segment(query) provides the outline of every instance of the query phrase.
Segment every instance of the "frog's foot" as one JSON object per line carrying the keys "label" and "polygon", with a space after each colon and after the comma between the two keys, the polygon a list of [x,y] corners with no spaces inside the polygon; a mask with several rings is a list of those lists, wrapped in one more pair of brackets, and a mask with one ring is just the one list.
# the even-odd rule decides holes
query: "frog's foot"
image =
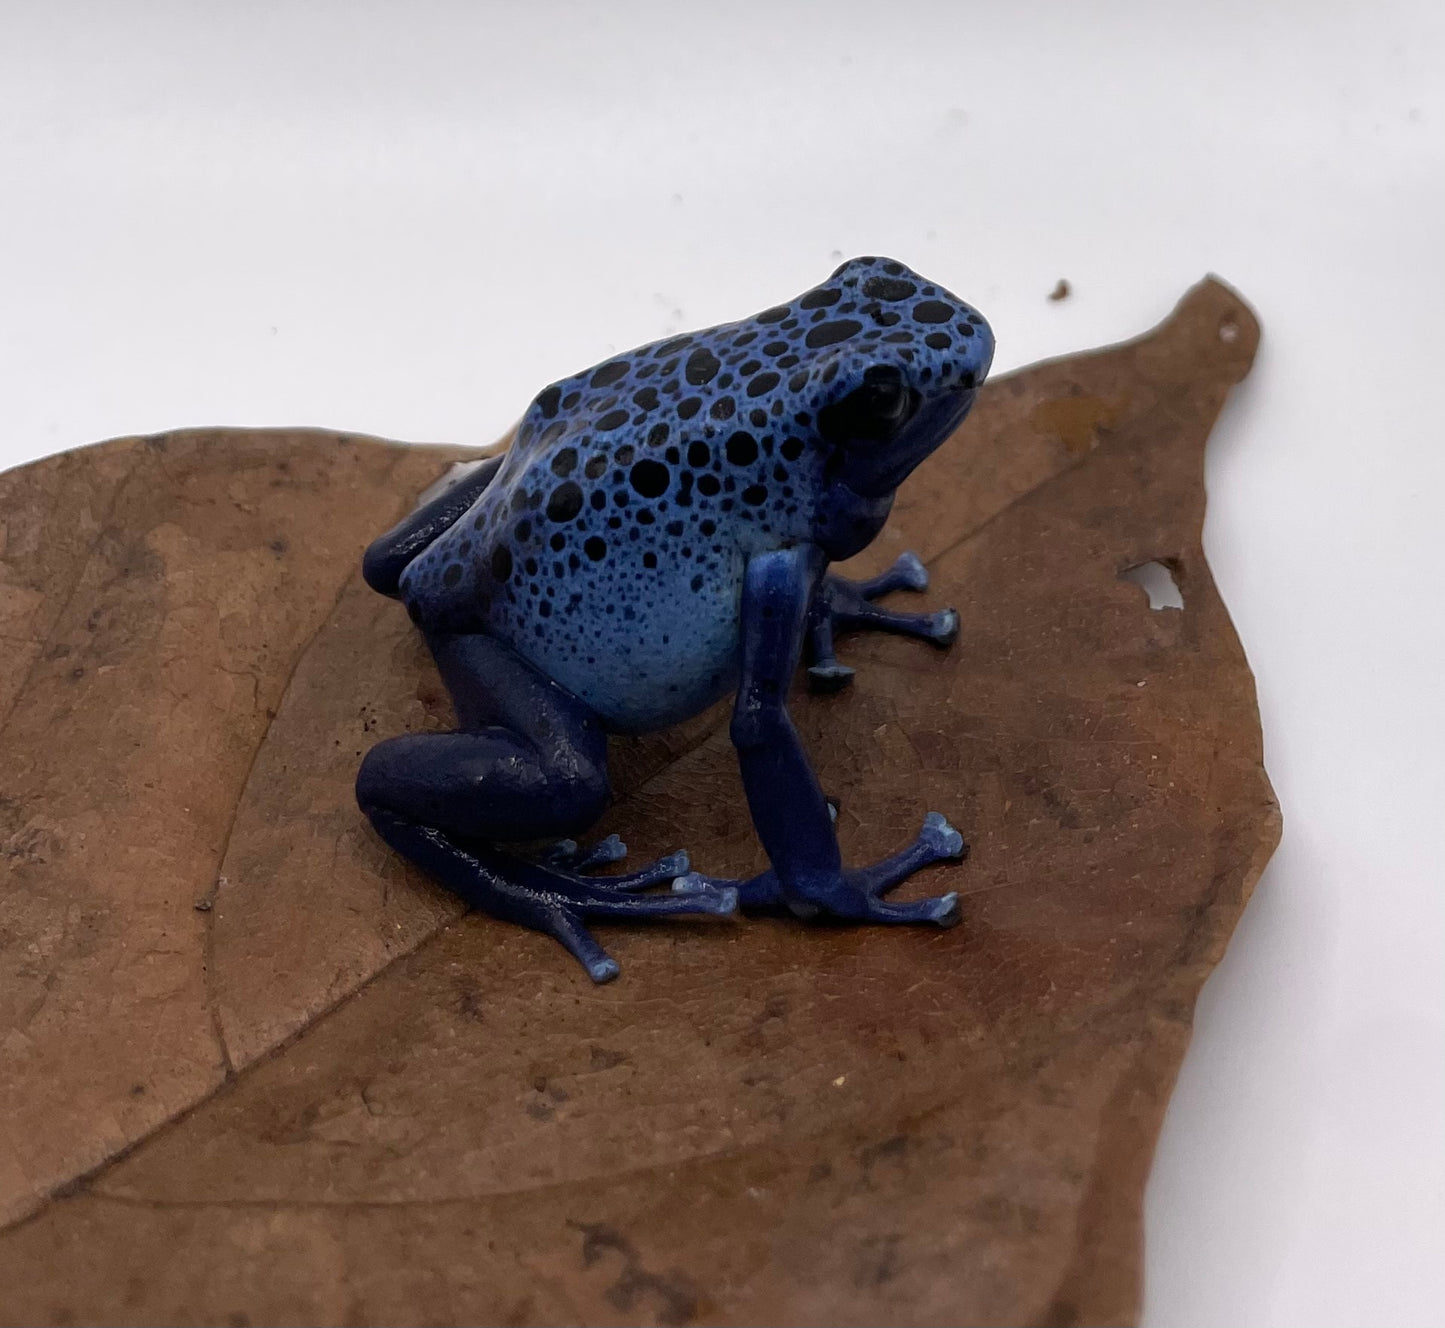
{"label": "frog's foot", "polygon": [[581,963],[595,983],[610,981],[620,969],[585,927],[588,920],[645,918],[685,914],[726,915],[737,910],[738,892],[724,884],[688,892],[649,894],[639,892],[688,872],[687,854],[672,853],[636,872],[614,876],[595,876],[551,863],[525,861],[484,843],[460,843],[441,831],[412,822],[381,808],[368,811],[379,834],[393,847],[475,907],[500,918],[538,930],[556,939]]}
{"label": "frog's foot", "polygon": [[[845,873],[845,878],[872,898],[877,899],[886,894],[918,870],[940,861],[960,861],[967,857],[968,847],[961,834],[940,812],[928,812],[925,817],[920,835],[903,850],[870,866]],[[938,897],[956,901],[956,893]],[[939,920],[931,916],[924,920]]]}
{"label": "frog's foot", "polygon": [[957,638],[959,623],[957,612],[951,608],[932,613],[901,613],[876,607],[871,601],[895,590],[924,591],[928,586],[928,572],[916,555],[910,552],[900,556],[890,569],[875,578],[856,582],[832,575],[825,576],[810,607],[807,630],[810,686],[815,692],[834,692],[848,686],[855,671],[838,661],[834,650],[835,630],[876,630],[920,638],[942,648],[951,644]]}
{"label": "frog's foot", "polygon": [[867,922],[892,923],[928,922],[947,927],[960,921],[956,892],[903,904],[889,904],[881,898],[915,872],[938,861],[963,859],[969,850],[962,836],[939,812],[929,812],[919,836],[907,848],[871,866],[843,872],[841,880],[803,900],[786,901],[774,872],[770,869],[746,881],[730,881],[691,872],[673,882],[673,892],[683,894],[730,888],[736,888],[739,906],[747,912],[790,913],[805,917],[830,917]]}

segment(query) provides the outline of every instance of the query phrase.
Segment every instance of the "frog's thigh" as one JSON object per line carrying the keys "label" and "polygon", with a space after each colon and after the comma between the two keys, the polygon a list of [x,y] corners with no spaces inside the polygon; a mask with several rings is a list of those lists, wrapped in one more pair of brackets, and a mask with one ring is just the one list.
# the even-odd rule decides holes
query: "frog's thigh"
{"label": "frog's thigh", "polygon": [[480,635],[434,637],[428,641],[456,707],[459,729],[450,733],[413,733],[382,741],[367,754],[357,778],[357,798],[365,812],[387,811],[410,822],[461,837],[497,841],[549,837],[579,832],[596,820],[608,801],[605,733],[599,720],[580,701],[532,668],[499,641]]}

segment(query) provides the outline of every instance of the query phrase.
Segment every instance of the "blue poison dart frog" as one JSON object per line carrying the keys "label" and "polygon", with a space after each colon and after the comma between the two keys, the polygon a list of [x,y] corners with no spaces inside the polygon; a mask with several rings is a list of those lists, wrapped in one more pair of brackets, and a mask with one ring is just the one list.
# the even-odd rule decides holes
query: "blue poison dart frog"
{"label": "blue poison dart frog", "polygon": [[[883,896],[921,866],[965,853],[962,836],[934,812],[911,847],[869,868],[843,867],[827,802],[785,708],[790,681],[806,651],[812,686],[836,691],[852,674],[833,654],[835,628],[894,631],[945,646],[957,636],[957,613],[902,614],[872,603],[892,589],[924,590],[927,572],[912,553],[872,581],[846,581],[827,570],[867,546],[881,530],[899,485],[963,421],[990,366],[994,342],[987,322],[969,305],[893,260],[859,257],[804,294],[743,320],[644,346],[544,388],[527,409],[510,450],[476,464],[367,549],[362,570],[371,588],[402,601],[425,638],[456,706],[457,731],[393,736],[366,754],[355,785],[359,804],[386,843],[476,907],[555,937],[601,983],[619,970],[587,929],[588,920],[755,910],[868,922],[953,924],[958,918],[956,894],[892,904]],[[652,731],[690,716],[735,692],[730,732],[754,826],[772,866],[750,881],[703,878],[680,851],[630,874],[591,874],[626,853],[614,835],[585,850],[567,838],[595,822],[609,802],[606,735]],[[498,842],[561,840],[538,859],[500,849]]]}

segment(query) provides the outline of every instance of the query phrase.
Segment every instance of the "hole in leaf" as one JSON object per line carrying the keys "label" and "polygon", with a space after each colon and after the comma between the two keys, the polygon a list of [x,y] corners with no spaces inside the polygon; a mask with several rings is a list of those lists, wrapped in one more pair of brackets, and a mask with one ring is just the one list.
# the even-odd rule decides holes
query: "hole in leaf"
{"label": "hole in leaf", "polygon": [[1155,611],[1166,609],[1182,610],[1184,606],[1183,598],[1173,572],[1165,562],[1149,561],[1129,568],[1119,574],[1120,579],[1137,585],[1144,590],[1148,598],[1149,608]]}
{"label": "hole in leaf", "polygon": [[1231,319],[1227,319],[1219,324],[1218,333],[1219,339],[1227,345],[1237,340],[1240,333],[1239,325]]}

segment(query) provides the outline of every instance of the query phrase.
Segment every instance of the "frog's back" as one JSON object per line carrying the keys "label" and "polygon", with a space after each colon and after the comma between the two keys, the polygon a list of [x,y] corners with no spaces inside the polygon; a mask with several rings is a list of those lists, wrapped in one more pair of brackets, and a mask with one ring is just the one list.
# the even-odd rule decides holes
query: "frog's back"
{"label": "frog's back", "polygon": [[655,728],[696,712],[730,689],[736,679],[742,568],[752,554],[810,539],[826,458],[812,412],[849,356],[872,356],[875,343],[899,342],[896,352],[932,356],[922,340],[939,334],[930,305],[935,291],[895,262],[868,259],[847,264],[824,285],[746,320],[646,345],[544,389],[528,409],[506,462],[471,510],[405,570],[400,590],[414,617],[427,629],[494,634],[582,699],[618,730]]}
{"label": "frog's back", "polygon": [[526,414],[506,463],[469,512],[406,570],[402,595],[422,625],[446,631],[484,631],[506,641],[622,731],[650,730],[697,712],[732,688],[737,674],[740,591],[743,565],[752,553],[807,537],[815,472],[822,458],[810,455],[811,421],[794,410],[786,376],[800,361],[782,335],[767,335],[768,325],[749,320],[651,344],[543,390]]}

